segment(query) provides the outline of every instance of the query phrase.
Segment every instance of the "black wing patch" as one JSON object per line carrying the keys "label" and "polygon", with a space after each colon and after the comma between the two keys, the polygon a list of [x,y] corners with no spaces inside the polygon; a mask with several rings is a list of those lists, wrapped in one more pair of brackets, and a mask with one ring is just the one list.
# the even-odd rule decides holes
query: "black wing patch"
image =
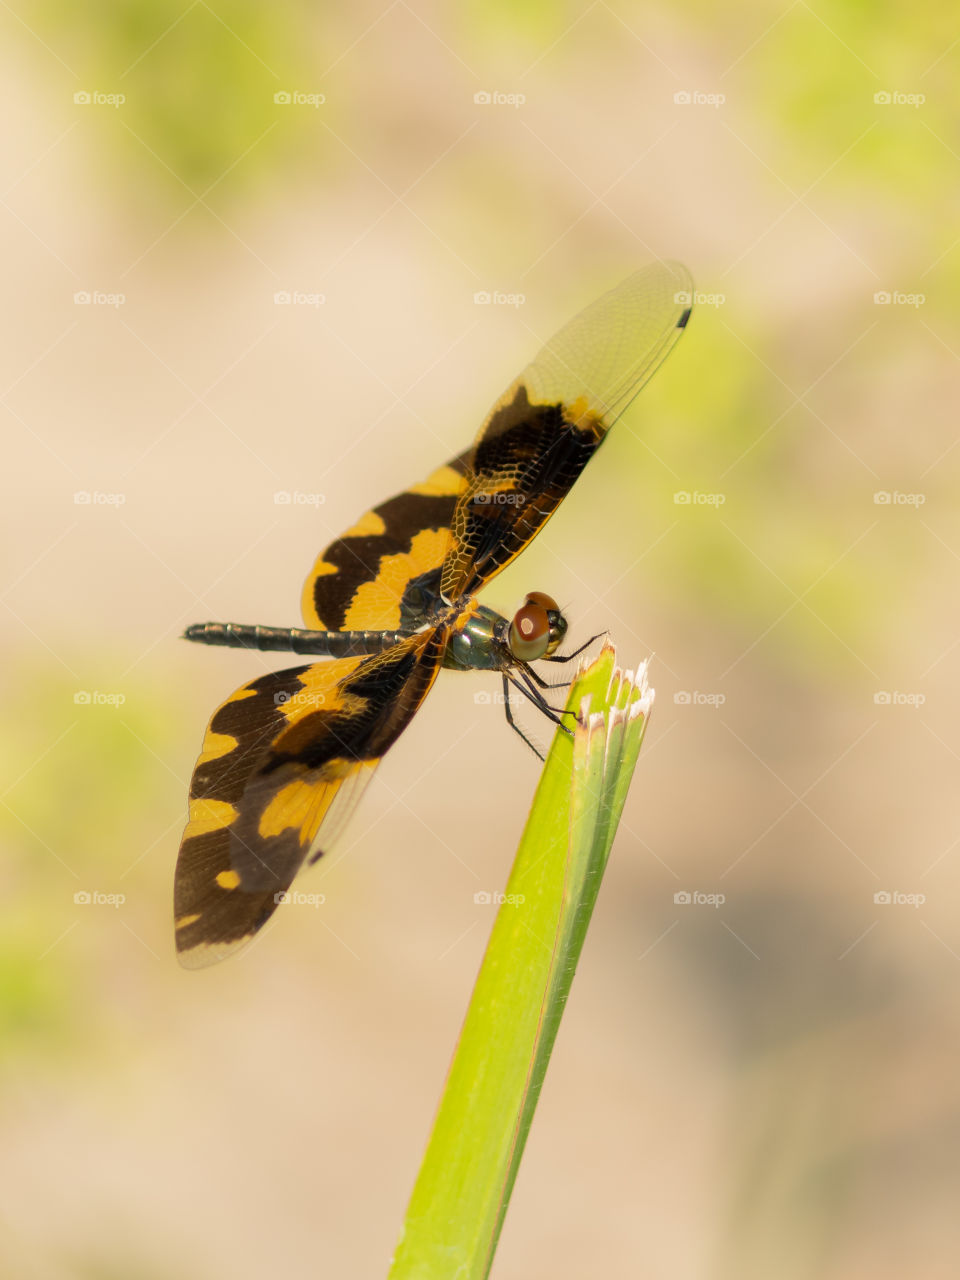
{"label": "black wing patch", "polygon": [[190,816],[182,841],[175,877],[175,916],[178,957],[187,968],[213,964],[249,941],[271,916],[305,861],[317,858],[335,837],[381,758],[409,722],[434,681],[442,662],[447,635],[439,629],[420,633],[375,657],[341,659],[268,674],[238,689],[212,716],[190,787]]}
{"label": "black wing patch", "polygon": [[413,486],[371,510],[319,556],[305,585],[301,608],[307,627],[323,630],[395,630],[409,624],[417,615],[420,598],[410,592],[411,584],[432,581],[438,587],[440,570],[450,546],[450,528],[457,501],[466,483],[466,453],[433,472],[424,483]]}
{"label": "black wing patch", "polygon": [[666,357],[684,329],[690,314],[693,287],[686,269],[676,263],[658,263],[637,272],[572,319],[543,348],[493,408],[468,458],[469,477],[453,514],[451,547],[442,571],[442,590],[448,599],[473,594],[519,554],[551,516],[615,422]]}

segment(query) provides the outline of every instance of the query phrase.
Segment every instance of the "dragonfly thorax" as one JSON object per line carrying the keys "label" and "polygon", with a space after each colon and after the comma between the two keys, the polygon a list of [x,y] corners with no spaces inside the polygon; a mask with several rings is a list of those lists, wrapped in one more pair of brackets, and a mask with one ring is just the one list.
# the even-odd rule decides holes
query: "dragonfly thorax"
{"label": "dragonfly thorax", "polygon": [[544,593],[529,593],[511,621],[485,605],[473,605],[458,616],[445,653],[444,666],[457,669],[505,670],[518,662],[525,663],[553,654],[562,642],[567,630],[567,623],[555,601]]}

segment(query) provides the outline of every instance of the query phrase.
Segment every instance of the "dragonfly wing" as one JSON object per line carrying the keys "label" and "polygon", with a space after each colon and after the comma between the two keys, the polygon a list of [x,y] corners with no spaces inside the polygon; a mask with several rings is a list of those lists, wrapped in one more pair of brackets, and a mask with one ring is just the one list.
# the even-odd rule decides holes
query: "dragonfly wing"
{"label": "dragonfly wing", "polygon": [[677,263],[659,262],[638,271],[582,311],[551,339],[494,406],[467,457],[468,480],[458,498],[452,520],[452,543],[442,571],[442,589],[447,598],[474,594],[523,550],[555,511],[618,418],[671,351],[684,329],[690,314],[692,286],[687,270]]}
{"label": "dragonfly wing", "polygon": [[440,670],[447,635],[442,629],[419,633],[377,656],[320,663],[265,675],[237,690],[212,716],[191,783],[189,820],[183,836],[175,877],[175,913],[178,956],[185,967],[200,967],[219,961],[249,942],[275,911],[305,861],[319,857],[343,823],[380,760],[412,718]]}

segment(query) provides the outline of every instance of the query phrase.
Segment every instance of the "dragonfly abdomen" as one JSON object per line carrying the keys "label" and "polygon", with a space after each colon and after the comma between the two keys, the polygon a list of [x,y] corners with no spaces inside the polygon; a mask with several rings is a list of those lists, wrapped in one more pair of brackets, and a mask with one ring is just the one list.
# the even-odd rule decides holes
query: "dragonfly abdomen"
{"label": "dragonfly abdomen", "polygon": [[278,651],[335,658],[380,654],[409,636],[408,632],[367,630],[321,631],[307,629],[267,627],[258,625],[210,622],[188,626],[183,638],[210,645],[267,651]]}

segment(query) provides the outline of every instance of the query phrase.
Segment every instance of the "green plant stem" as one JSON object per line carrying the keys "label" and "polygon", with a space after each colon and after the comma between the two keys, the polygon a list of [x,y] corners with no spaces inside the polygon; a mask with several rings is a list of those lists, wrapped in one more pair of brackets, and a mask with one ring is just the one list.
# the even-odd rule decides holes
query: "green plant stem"
{"label": "green plant stem", "polygon": [[577,677],[566,705],[580,714],[573,736],[561,730],[555,735],[473,993],[390,1273],[390,1280],[481,1280],[488,1275],[531,1121],[637,757],[653,697],[642,670],[635,679],[616,670],[614,649],[606,645],[596,660]]}

